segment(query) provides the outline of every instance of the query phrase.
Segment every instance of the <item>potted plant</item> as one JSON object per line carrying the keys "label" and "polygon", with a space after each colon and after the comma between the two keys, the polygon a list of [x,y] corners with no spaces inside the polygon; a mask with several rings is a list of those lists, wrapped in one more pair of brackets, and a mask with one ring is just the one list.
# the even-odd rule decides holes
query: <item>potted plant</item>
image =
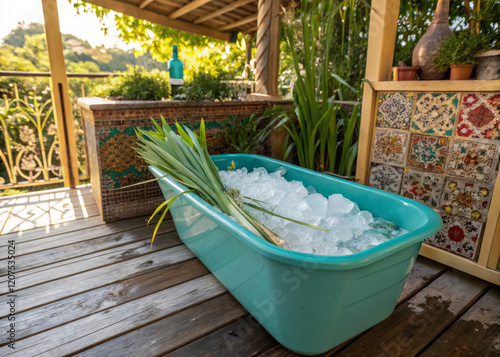
{"label": "potted plant", "polygon": [[489,40],[485,34],[481,33],[473,33],[466,31],[454,33],[446,37],[446,38],[441,45],[438,54],[433,61],[434,64],[438,70],[445,70],[449,67],[451,69],[450,76],[450,80],[462,80],[469,79],[473,69],[478,62],[478,60],[475,55],[487,48]]}
{"label": "potted plant", "polygon": [[419,66],[405,66],[405,64],[401,61],[400,60],[397,67],[392,67],[393,73],[393,80],[396,81],[400,81],[415,80],[417,73],[420,68]]}

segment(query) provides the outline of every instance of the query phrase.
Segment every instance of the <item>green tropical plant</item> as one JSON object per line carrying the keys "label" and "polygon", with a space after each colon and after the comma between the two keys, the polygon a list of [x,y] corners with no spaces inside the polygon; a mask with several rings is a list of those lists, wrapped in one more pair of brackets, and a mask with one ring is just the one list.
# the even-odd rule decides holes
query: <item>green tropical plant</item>
{"label": "green tropical plant", "polygon": [[[288,11],[284,25],[285,34],[291,54],[296,78],[293,95],[296,118],[295,122],[291,115],[283,114],[289,118],[289,123],[285,127],[293,142],[284,151],[286,156],[293,146],[300,166],[319,171],[327,170],[333,172],[337,171],[337,151],[340,146],[341,152],[342,174],[346,174],[346,170],[353,167],[345,157],[355,155],[357,151],[357,142],[354,138],[355,128],[358,121],[358,110],[356,109],[351,116],[339,122],[340,106],[334,103],[334,96],[330,96],[331,90],[332,78],[340,85],[345,86],[354,92],[357,92],[344,79],[330,71],[331,47],[334,42],[332,31],[334,24],[334,14],[342,7],[342,3],[338,4],[333,0],[313,0],[309,2],[303,2],[297,19],[294,11]],[[339,88],[334,93],[341,93],[343,89]]]}
{"label": "green tropical plant", "polygon": [[282,112],[282,108],[278,106],[267,110],[260,117],[257,113],[253,113],[248,117],[238,119],[235,115],[232,115],[224,121],[222,125],[226,131],[226,143],[240,153],[252,153],[262,145],[273,130],[279,128],[284,122],[283,118],[279,123],[276,124],[277,120],[282,117],[276,115]]}
{"label": "green tropical plant", "polygon": [[432,60],[437,69],[444,71],[452,64],[477,64],[478,60],[473,56],[478,53],[490,49],[490,39],[486,34],[466,31],[463,31],[458,33],[453,33],[445,38],[441,45],[437,56]]}
{"label": "green tropical plant", "polygon": [[215,74],[198,72],[191,81],[178,89],[178,92],[173,99],[192,101],[205,100],[212,100],[221,101],[235,99],[235,90],[227,83],[223,82],[227,77],[223,72],[219,71]]}
{"label": "green tropical plant", "polygon": [[159,100],[169,97],[170,88],[166,72],[157,70],[147,71],[139,66],[131,67],[120,76],[108,78],[103,85],[97,88],[97,94],[102,96],[115,97],[130,99],[153,100]]}

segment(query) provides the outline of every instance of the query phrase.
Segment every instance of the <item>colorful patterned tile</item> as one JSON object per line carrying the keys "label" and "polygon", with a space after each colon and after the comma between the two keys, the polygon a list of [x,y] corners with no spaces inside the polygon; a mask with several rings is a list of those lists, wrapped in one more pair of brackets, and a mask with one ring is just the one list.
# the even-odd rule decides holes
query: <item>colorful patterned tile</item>
{"label": "colorful patterned tile", "polygon": [[477,244],[481,235],[483,223],[458,217],[446,215],[442,215],[443,223],[443,229],[435,235],[432,240],[432,245],[463,256],[474,260],[478,246]]}
{"label": "colorful patterned tile", "polygon": [[391,130],[376,129],[373,149],[372,160],[374,162],[390,164],[398,166],[404,166],[409,138],[409,133],[399,132]]}
{"label": "colorful patterned tile", "polygon": [[400,167],[396,167],[387,165],[377,164],[373,164],[371,168],[369,185],[374,188],[397,194],[399,194],[401,184],[401,180],[403,173],[404,169]]}
{"label": "colorful patterned tile", "polygon": [[499,153],[498,152],[498,143],[487,143],[465,140],[456,140],[451,144],[450,155],[450,159],[445,170],[449,175],[462,177],[468,180],[489,181],[495,179],[498,168],[497,167]]}
{"label": "colorful patterned tile", "polygon": [[446,161],[448,150],[449,139],[415,134],[412,134],[411,138],[409,160],[409,166],[411,167],[423,169],[428,171],[443,172]]}
{"label": "colorful patterned tile", "polygon": [[432,236],[427,238],[423,240],[423,242],[428,244],[432,245],[435,237],[435,235]]}
{"label": "colorful patterned tile", "polygon": [[409,129],[411,118],[411,113],[414,100],[414,93],[383,93],[379,95],[378,110],[376,122],[377,127],[398,129],[407,130]]}
{"label": "colorful patterned tile", "polygon": [[464,95],[457,128],[457,135],[463,137],[481,138],[490,139],[500,139],[500,94],[471,94],[473,93]]}
{"label": "colorful patterned tile", "polygon": [[445,183],[440,204],[440,208],[445,212],[449,214],[459,216],[484,222],[487,218],[492,192],[492,187],[488,184],[470,181],[465,181],[448,177]]}
{"label": "colorful patterned tile", "polygon": [[456,118],[456,116],[458,105],[458,96],[454,93],[421,93],[417,95],[411,130],[416,132],[446,136],[451,136]]}
{"label": "colorful patterned tile", "polygon": [[412,170],[408,170],[404,175],[402,184],[401,195],[421,202],[433,208],[437,208],[442,191],[444,180],[444,176],[437,174]]}

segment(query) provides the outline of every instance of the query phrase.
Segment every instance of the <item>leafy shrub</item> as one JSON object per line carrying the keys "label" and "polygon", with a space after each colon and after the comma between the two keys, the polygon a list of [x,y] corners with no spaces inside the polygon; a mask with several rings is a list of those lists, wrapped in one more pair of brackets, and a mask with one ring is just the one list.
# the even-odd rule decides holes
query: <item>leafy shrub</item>
{"label": "leafy shrub", "polygon": [[138,67],[129,67],[129,71],[123,72],[122,76],[113,77],[108,79],[105,84],[97,88],[97,94],[101,96],[116,97],[130,99],[153,100],[160,100],[169,97],[169,83],[167,73],[156,69],[148,72],[144,68]]}
{"label": "leafy shrub", "polygon": [[467,31],[457,33],[453,33],[445,38],[441,46],[437,57],[433,59],[433,63],[438,70],[444,71],[452,64],[477,64],[478,60],[473,56],[480,52],[485,51],[491,48],[491,39],[483,33],[471,33]]}
{"label": "leafy shrub", "polygon": [[223,82],[224,79],[227,79],[225,74],[219,72],[215,75],[203,73],[197,73],[194,77],[192,81],[179,88],[178,92],[173,99],[192,101],[205,100],[221,101],[234,99],[235,97],[234,89],[228,84]]}
{"label": "leafy shrub", "polygon": [[[284,121],[280,116],[276,116],[284,110],[278,106],[267,110],[259,117],[257,113],[253,113],[248,117],[237,119],[235,115],[232,115],[223,122],[223,126],[226,131],[226,142],[239,153],[253,153],[257,152],[271,132],[283,124],[285,120]],[[279,119],[282,119],[279,123],[275,124]]]}

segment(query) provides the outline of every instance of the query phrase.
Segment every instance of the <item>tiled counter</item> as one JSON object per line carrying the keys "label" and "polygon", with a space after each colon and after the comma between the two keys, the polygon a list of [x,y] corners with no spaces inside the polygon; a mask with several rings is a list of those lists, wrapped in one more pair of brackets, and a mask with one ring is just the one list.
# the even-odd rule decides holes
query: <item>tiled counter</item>
{"label": "tiled counter", "polygon": [[[446,263],[455,262],[457,267],[473,274],[487,269],[488,280],[500,282],[500,276],[495,273],[500,237],[497,231],[499,219],[499,207],[500,193],[498,174],[500,154],[500,88],[496,91],[465,91],[436,90],[422,91],[418,82],[404,84],[405,90],[398,90],[399,83],[394,83],[395,90],[388,90],[391,82],[384,82],[384,91],[376,91],[376,101],[370,122],[372,140],[369,149],[366,183],[376,188],[411,198],[428,205],[440,213],[444,224],[442,230],[426,240],[421,252]],[[452,85],[446,83],[447,90]]]}

